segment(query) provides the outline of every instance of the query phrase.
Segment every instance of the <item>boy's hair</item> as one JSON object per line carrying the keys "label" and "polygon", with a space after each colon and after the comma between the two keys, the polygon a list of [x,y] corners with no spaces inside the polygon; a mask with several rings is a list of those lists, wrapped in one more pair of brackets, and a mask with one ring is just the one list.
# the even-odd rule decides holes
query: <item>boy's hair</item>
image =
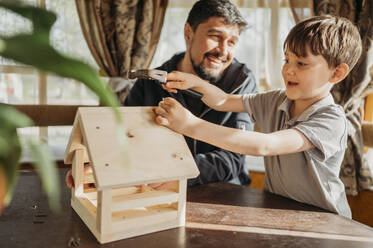
{"label": "boy's hair", "polygon": [[221,17],[225,19],[225,24],[230,25],[238,25],[240,33],[246,28],[248,24],[242,16],[236,6],[228,0],[198,0],[193,6],[189,14],[186,22],[192,27],[193,31],[197,30],[198,25],[206,21],[212,17]]}
{"label": "boy's hair", "polygon": [[284,51],[289,51],[295,54],[299,57],[307,57],[307,48],[309,47],[313,55],[322,55],[326,60],[330,68],[334,68],[342,63],[346,63],[349,67],[349,71],[353,68],[359,59],[362,52],[362,44],[359,32],[356,26],[346,18],[327,15],[323,16],[315,16],[298,23],[289,33],[284,43]]}

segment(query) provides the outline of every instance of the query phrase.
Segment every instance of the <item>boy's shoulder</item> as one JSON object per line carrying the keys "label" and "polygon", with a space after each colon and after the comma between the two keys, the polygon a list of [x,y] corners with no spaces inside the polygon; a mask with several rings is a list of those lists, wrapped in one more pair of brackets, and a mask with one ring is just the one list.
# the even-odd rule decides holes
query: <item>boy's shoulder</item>
{"label": "boy's shoulder", "polygon": [[301,114],[305,117],[321,116],[319,115],[324,116],[330,119],[339,119],[346,120],[346,118],[344,110],[342,106],[338,104],[335,103],[333,98],[331,94],[328,95],[328,96],[316,103],[311,106]]}
{"label": "boy's shoulder", "polygon": [[287,102],[289,101],[286,94],[286,90],[284,89],[273,89],[263,93],[264,95],[263,97],[267,99],[268,104],[275,108],[276,109],[280,107],[282,106],[280,105],[285,105],[289,104]]}
{"label": "boy's shoulder", "polygon": [[286,92],[286,90],[284,89],[274,89],[260,93],[257,94],[257,96],[261,98],[270,99],[273,103],[277,102],[281,102],[280,103],[287,99]]}

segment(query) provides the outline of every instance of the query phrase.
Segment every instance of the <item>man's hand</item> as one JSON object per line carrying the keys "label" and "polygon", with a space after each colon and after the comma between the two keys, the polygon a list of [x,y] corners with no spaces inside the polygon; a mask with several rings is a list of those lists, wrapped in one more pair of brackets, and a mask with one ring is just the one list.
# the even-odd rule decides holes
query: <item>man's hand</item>
{"label": "man's hand", "polygon": [[[71,189],[73,186],[74,188],[74,179],[72,175],[72,170],[69,170],[66,174],[65,180],[67,187]],[[92,169],[91,165],[87,165],[85,166],[84,167],[84,174],[87,174],[92,173]],[[93,183],[92,184],[88,184],[88,186],[84,185],[84,188],[93,188],[96,186]]]}
{"label": "man's hand", "polygon": [[177,181],[167,181],[169,182],[156,183],[148,184],[148,186],[155,190],[166,190],[177,191],[178,187],[178,185]]}
{"label": "man's hand", "polygon": [[182,134],[188,135],[192,131],[193,127],[198,121],[199,119],[192,114],[191,112],[186,109],[178,102],[174,99],[169,97],[161,101],[158,106],[154,111],[156,115],[156,122],[160,125],[167,127],[173,130]]}

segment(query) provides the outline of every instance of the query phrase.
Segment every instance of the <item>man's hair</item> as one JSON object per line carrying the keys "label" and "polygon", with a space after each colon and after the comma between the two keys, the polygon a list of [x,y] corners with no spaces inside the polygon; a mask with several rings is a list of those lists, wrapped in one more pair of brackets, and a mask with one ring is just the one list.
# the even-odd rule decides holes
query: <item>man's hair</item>
{"label": "man's hair", "polygon": [[359,32],[356,26],[346,18],[328,15],[323,16],[315,16],[298,23],[289,33],[284,43],[284,51],[291,51],[299,57],[307,57],[307,46],[313,55],[322,55],[327,61],[329,68],[334,68],[342,63],[346,63],[351,71],[359,59],[362,52],[362,44]]}
{"label": "man's hair", "polygon": [[198,25],[206,21],[212,17],[221,17],[225,19],[225,24],[230,25],[238,25],[240,32],[244,30],[248,25],[244,18],[241,15],[237,7],[228,0],[198,0],[193,6],[189,14],[186,22],[192,27],[193,31],[197,30]]}

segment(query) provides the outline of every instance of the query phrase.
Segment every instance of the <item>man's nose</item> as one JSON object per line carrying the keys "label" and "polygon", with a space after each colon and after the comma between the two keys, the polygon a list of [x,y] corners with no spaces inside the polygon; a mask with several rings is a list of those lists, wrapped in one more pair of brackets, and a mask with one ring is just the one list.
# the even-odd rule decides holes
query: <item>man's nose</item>
{"label": "man's nose", "polygon": [[219,52],[220,56],[227,56],[230,50],[229,49],[228,42],[226,41],[221,41],[219,44]]}

